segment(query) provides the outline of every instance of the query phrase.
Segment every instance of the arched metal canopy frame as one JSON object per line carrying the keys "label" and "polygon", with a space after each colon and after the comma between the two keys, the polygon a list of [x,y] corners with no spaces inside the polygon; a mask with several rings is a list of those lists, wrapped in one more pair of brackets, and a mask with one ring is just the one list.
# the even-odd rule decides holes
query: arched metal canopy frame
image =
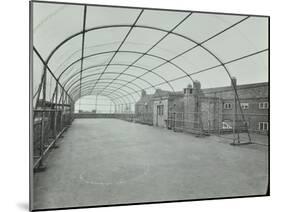
{"label": "arched metal canopy frame", "polygon": [[[202,45],[204,43],[224,32],[229,29],[235,26],[250,17],[248,15],[247,17],[234,24],[229,27],[218,33],[200,43],[197,42],[186,36],[174,32],[159,28],[147,26],[134,25],[134,27],[144,28],[161,31],[165,32],[170,34],[170,33],[188,40],[196,44],[192,47],[180,54],[167,61],[171,61],[180,56],[197,47],[200,47],[206,51],[216,59],[221,65],[227,73],[231,80],[231,76],[229,72],[220,59],[213,53],[208,49]],[[48,63],[52,56],[57,50],[59,48],[65,43],[82,33],[86,33],[95,30],[107,28],[118,27],[132,27],[132,25],[109,25],[111,26],[106,26],[96,27],[84,30],[84,31],[76,33],[69,37],[63,41],[56,47],[55,48],[48,57],[46,61],[46,63]],[[167,63],[168,62],[166,62],[154,68],[155,69]],[[83,60],[83,58],[80,59]]]}
{"label": "arched metal canopy frame", "polygon": [[[126,104],[125,103],[119,100],[117,100],[117,101],[105,95],[103,96],[107,98],[113,103],[114,107],[115,107],[122,104]],[[85,95],[82,97],[87,97],[88,96],[92,97],[94,95]]]}
{"label": "arched metal canopy frame", "polygon": [[[181,71],[188,77],[191,76],[183,69],[174,63],[168,60],[163,57],[152,54],[148,54],[147,52],[146,56],[148,56],[162,60],[170,64],[175,67]],[[117,51],[115,50],[113,51],[109,51],[101,52],[93,54],[88,55],[83,58],[84,59],[86,59],[92,57],[98,56],[100,55],[113,53],[117,52]],[[82,60],[82,58],[79,59],[73,62],[64,69],[60,74],[58,78],[59,80],[62,77],[64,73],[66,73],[69,68]],[[118,51],[118,52],[119,53],[127,53],[143,55],[143,52],[133,51]],[[190,79],[193,83],[193,79],[190,77]]]}
{"label": "arched metal canopy frame", "polygon": [[[88,67],[82,70],[84,72],[89,70],[93,68],[101,67],[106,66],[123,66],[128,67],[130,66],[136,68],[138,68],[144,70],[149,71],[149,69],[139,66],[131,66],[132,65],[126,64],[111,64],[107,63],[107,64],[96,65]],[[162,80],[167,83],[174,93],[174,89],[166,79],[160,75],[156,73],[152,72],[149,73],[151,73],[158,77]],[[72,75],[71,75],[67,81],[65,81],[65,85],[74,77],[81,73],[79,72],[77,72]],[[134,81],[136,79],[138,79],[138,76],[130,74],[124,73],[122,74],[124,75],[134,77],[135,77]],[[104,74],[108,73],[113,74],[117,74],[119,75],[121,73],[113,72],[106,72],[102,74]],[[139,79],[151,85],[147,80],[140,78]],[[79,79],[83,79],[83,77]],[[102,72],[98,73],[101,74]]]}
{"label": "arched metal canopy frame", "polygon": [[[134,92],[136,92],[136,96],[137,94],[140,98],[140,94],[137,92],[140,90],[134,90],[136,89],[128,86],[124,86],[124,87],[129,89],[133,91]],[[112,79],[110,78],[103,78],[103,79],[99,81],[103,84],[107,83]],[[86,81],[82,84],[84,85],[88,85],[87,84],[95,82],[98,79],[92,79],[90,80]],[[68,92],[72,92],[69,90],[73,90],[78,88],[79,86],[77,85],[73,87],[73,84],[68,90],[70,91]],[[118,80],[112,84],[115,85],[122,85],[124,84],[120,83],[120,81],[121,80]],[[127,80],[122,80],[121,82],[128,82]],[[137,87],[140,89],[143,89],[138,86]]]}
{"label": "arched metal canopy frame", "polygon": [[[136,23],[138,19],[141,15],[144,10],[142,8],[141,12],[138,17],[133,24],[125,25],[112,25],[108,26],[94,27],[89,29],[85,29],[85,25],[86,17],[87,6],[85,4],[84,9],[84,17],[83,28],[82,32],[79,32],[74,34],[63,41],[51,52],[46,61],[46,64],[48,64],[50,59],[53,55],[62,45],[78,35],[82,34],[83,38],[82,45],[81,70],[80,73],[81,79],[82,79],[84,51],[84,38],[86,33],[95,30],[104,28],[121,27],[129,27],[130,29],[126,36],[117,50],[117,52],[115,52],[108,65],[110,65],[110,64],[112,60],[119,50],[128,35],[133,28],[144,28],[166,32],[167,34],[162,38],[147,51],[149,51],[157,45],[162,40],[169,34],[171,34],[184,38],[196,44],[192,47],[178,55],[168,60],[171,61],[180,56],[198,47],[202,48],[204,50],[216,59],[223,68],[232,81],[232,77],[230,73],[224,63],[214,53],[207,48],[203,46],[203,44],[215,37],[219,35],[249,18],[251,16],[247,16],[247,17],[228,27],[220,32],[219,32],[207,39],[201,42],[196,42],[190,38],[181,34],[173,32],[173,30],[167,30],[159,28],[149,26],[137,25]],[[238,101],[240,108],[240,100],[236,89],[234,85],[233,88]],[[94,84],[93,88],[93,90],[100,79],[103,74],[104,73],[102,73],[96,83]],[[164,64],[166,64],[166,62],[162,64],[161,64],[153,69],[153,70],[157,68],[158,68]],[[109,96],[119,90],[117,89],[110,93]],[[107,84],[109,85],[104,88],[105,89],[118,77],[114,79],[113,79],[111,83]],[[143,75],[136,77],[136,79],[141,78]],[[124,73],[130,66],[128,68],[123,71],[120,75]],[[192,13],[192,12],[185,18],[187,19]],[[103,92],[102,90],[99,94],[101,95]],[[107,65],[103,72],[107,69]],[[82,81],[82,80],[80,80],[80,85]],[[180,23],[184,21],[183,19]],[[121,86],[119,89],[123,88]],[[244,115],[242,114],[242,115],[244,119]],[[134,63],[130,64],[133,65]],[[241,108],[240,109],[242,112]]]}
{"label": "arched metal canopy frame", "polygon": [[[119,101],[120,105],[121,103],[123,104],[130,103],[131,105],[130,100],[126,99],[126,97],[124,95],[114,94],[109,95],[107,94],[112,91],[110,89],[109,91],[110,92],[106,92],[105,91],[105,95],[102,95],[109,98],[113,100]],[[79,94],[79,90],[74,93],[76,94],[73,94],[73,98],[75,102],[80,98]],[[82,92],[87,92],[88,89],[91,89],[91,87],[87,87],[89,88],[85,88]],[[91,95],[93,96],[96,96],[96,92],[95,92]],[[90,95],[88,95],[86,96],[92,96]]]}
{"label": "arched metal canopy frame", "polygon": [[[124,82],[126,83],[130,81],[122,79],[117,79],[115,83],[116,84],[125,85],[120,82]],[[139,91],[143,89],[143,88],[139,86],[140,85],[134,83],[130,83],[130,85],[132,85],[140,90],[137,91]],[[67,89],[68,90],[76,84],[77,80],[71,84]],[[96,80],[96,78],[89,78],[91,79],[84,82],[85,83]],[[107,81],[112,80],[111,78],[104,78],[100,81]],[[132,87],[130,87],[127,85],[123,87],[125,87],[131,88],[132,89],[136,89]],[[91,76],[95,74],[95,73],[92,74],[88,76]],[[140,95],[140,94],[137,93],[137,95],[141,96]],[[84,80],[86,78],[85,76]]]}
{"label": "arched metal canopy frame", "polygon": [[[135,93],[136,93],[136,95],[140,97],[139,90],[137,90],[128,86],[124,86],[124,88],[127,88],[131,90]],[[85,85],[90,85],[88,84],[93,83],[98,79],[92,79],[88,81],[86,81],[83,83],[83,87]],[[70,94],[73,90],[79,89],[79,85],[74,86],[76,87],[71,87],[66,91],[69,91]],[[109,82],[112,79],[108,78],[106,79],[102,79],[104,80],[100,81],[101,84],[105,84]],[[113,85],[123,85],[122,83],[118,83],[119,81],[119,80],[115,82],[114,81]],[[122,82],[129,82],[125,80],[123,81],[122,79]],[[118,87],[114,87],[115,89]],[[128,92],[127,89],[126,92]],[[141,89],[143,88],[138,88]]]}
{"label": "arched metal canopy frame", "polygon": [[[127,98],[129,97],[124,97],[121,92],[117,94],[111,95],[110,96],[108,95],[107,94],[113,90],[114,89],[107,89],[105,93],[106,95],[106,96],[111,98],[115,96],[115,100],[117,96],[121,101],[122,99],[123,103],[131,103],[130,99]],[[84,90],[82,90],[83,93],[86,93],[89,88],[90,90],[90,86],[86,87],[88,88],[84,88]],[[73,94],[76,98],[77,96],[77,94],[78,96],[80,91],[79,90],[75,90],[77,91]],[[101,90],[103,88],[97,87],[97,90]],[[97,91],[96,93],[95,91],[93,95],[96,96]]]}
{"label": "arched metal canopy frame", "polygon": [[[118,94],[114,94],[109,96],[110,95],[107,95],[106,91],[104,96],[114,100],[119,101],[120,104],[121,102],[124,103],[128,101],[127,99],[126,101],[126,97],[123,96]],[[75,102],[80,98],[79,93],[81,91],[76,91],[75,94],[72,95],[74,95],[73,98]],[[86,92],[88,88],[89,89],[91,88],[89,87],[85,90],[81,92]],[[94,94],[91,96],[95,96],[95,92]],[[92,95],[88,95],[86,96],[90,96]]]}
{"label": "arched metal canopy frame", "polygon": [[[122,95],[126,96],[127,98],[127,96],[131,98],[135,103],[136,101],[136,99],[132,96],[134,95],[126,95],[130,93],[129,92],[125,90],[121,89],[123,90],[120,89],[119,93]],[[79,89],[81,88],[77,87],[75,88],[70,91],[70,95],[72,95],[73,93],[77,93],[75,92],[80,90]],[[83,90],[81,89],[85,90],[87,88],[91,87],[91,84],[87,84],[89,85],[82,85],[84,86],[80,89]],[[111,87],[110,89],[106,89],[112,91],[117,88],[115,87]],[[98,87],[102,89],[102,87],[100,86]]]}

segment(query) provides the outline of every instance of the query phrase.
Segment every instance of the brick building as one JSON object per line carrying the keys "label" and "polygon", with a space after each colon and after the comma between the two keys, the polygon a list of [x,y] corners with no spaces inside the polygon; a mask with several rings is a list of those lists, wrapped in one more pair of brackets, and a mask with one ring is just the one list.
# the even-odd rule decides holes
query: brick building
{"label": "brick building", "polygon": [[236,85],[236,78],[231,81],[235,85],[239,99],[237,99],[232,85],[223,87],[205,89],[201,89],[201,84],[197,80],[182,91],[176,92],[164,91],[159,89],[153,94],[147,94],[143,91],[141,99],[137,102],[135,110],[136,118],[140,122],[145,123],[178,131],[182,131],[194,133],[221,133],[232,132],[233,130],[242,132],[248,130],[251,132],[267,134],[269,125],[268,120],[269,105],[268,100],[268,83],[260,83],[241,85]]}
{"label": "brick building", "polygon": [[268,88],[268,82],[259,83],[240,85],[236,86],[238,97],[239,95],[239,100],[237,100],[235,105],[235,94],[232,86],[222,87],[217,88],[203,89],[205,96],[218,98],[219,104],[220,117],[219,118],[221,122],[228,126],[232,127],[233,125],[234,116],[233,115],[236,109],[236,121],[238,126],[241,125],[242,120],[250,131],[260,133],[267,133],[269,125],[268,122],[269,111]]}
{"label": "brick building", "polygon": [[141,94],[141,98],[140,99],[135,105],[135,120],[136,122],[146,124],[153,125],[153,104],[152,100],[153,94],[148,94],[143,90]]}

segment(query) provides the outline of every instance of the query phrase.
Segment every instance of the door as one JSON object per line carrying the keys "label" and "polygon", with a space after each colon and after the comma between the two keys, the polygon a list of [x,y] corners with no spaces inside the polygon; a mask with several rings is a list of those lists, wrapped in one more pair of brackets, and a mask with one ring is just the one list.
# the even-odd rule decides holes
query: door
{"label": "door", "polygon": [[156,126],[163,127],[165,126],[164,119],[164,105],[157,105],[157,111],[156,122]]}

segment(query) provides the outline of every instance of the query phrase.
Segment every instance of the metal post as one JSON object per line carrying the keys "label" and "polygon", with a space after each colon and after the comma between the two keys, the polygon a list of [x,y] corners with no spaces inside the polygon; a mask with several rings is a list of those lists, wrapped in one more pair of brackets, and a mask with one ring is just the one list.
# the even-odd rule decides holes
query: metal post
{"label": "metal post", "polygon": [[61,123],[60,126],[61,124],[61,131],[64,127],[63,124],[63,119],[64,105],[64,101],[65,103],[64,98],[65,96],[63,91],[62,96],[63,94],[62,102],[61,115],[61,121],[60,119]]}
{"label": "metal post", "polygon": [[[233,116],[233,144],[235,144],[236,138],[236,130],[237,132],[237,141],[239,145],[240,142],[239,129],[236,129],[237,112],[237,101],[236,84],[236,78],[232,78],[231,81],[232,84],[234,88],[234,99]],[[240,105],[239,105],[240,107],[242,106]]]}
{"label": "metal post", "polygon": [[55,106],[54,110],[55,108],[54,115],[54,126],[53,124],[54,128],[54,138],[56,138],[57,134],[57,107],[58,93],[58,83],[56,83],[56,90],[55,94],[56,92],[55,96],[56,94],[55,101]]}
{"label": "metal post", "polygon": [[39,157],[40,157],[38,165],[35,169],[34,171],[37,172],[43,171],[47,168],[46,167],[43,163],[44,149],[45,132],[45,113],[43,110],[42,112],[41,129],[40,148],[39,146],[40,150]]}
{"label": "metal post", "polygon": [[[43,111],[42,113],[41,128],[40,149],[40,158],[39,164],[37,168],[37,171],[41,171],[45,170],[46,167],[44,166],[43,161],[44,148],[45,142],[45,112]],[[41,106],[44,110],[46,107],[45,108],[46,94],[46,69],[44,69],[44,73],[42,81],[43,95],[42,104]],[[39,95],[40,97],[40,92]]]}
{"label": "metal post", "polygon": [[[43,155],[44,149],[45,131],[44,133],[45,129],[45,122],[44,124],[45,120],[45,113],[43,110],[42,114],[41,127],[41,132],[40,147],[40,157],[44,156]],[[42,164],[42,160],[40,160],[39,166],[43,165]]]}
{"label": "metal post", "polygon": [[233,145],[235,143],[236,139],[235,132],[235,128],[236,114],[236,95],[234,95],[234,99],[233,103],[234,101],[233,110]]}

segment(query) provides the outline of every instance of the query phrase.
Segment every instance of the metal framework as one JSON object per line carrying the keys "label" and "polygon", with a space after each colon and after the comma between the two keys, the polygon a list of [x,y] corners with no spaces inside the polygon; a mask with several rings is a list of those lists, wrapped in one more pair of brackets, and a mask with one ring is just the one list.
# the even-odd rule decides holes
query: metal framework
{"label": "metal framework", "polygon": [[[231,15],[184,11],[176,11],[170,16],[171,11],[164,11],[142,8],[113,8],[118,12],[112,13],[102,6],[78,5],[67,5],[63,10],[57,10],[57,4],[52,7],[45,8],[46,3],[33,1],[33,10],[37,11],[38,19],[32,28],[36,30],[33,49],[34,55],[40,60],[35,65],[34,72],[42,73],[36,78],[33,94],[33,103],[36,114],[41,113],[41,121],[42,137],[44,133],[45,125],[44,119],[47,114],[54,119],[54,123],[64,115],[68,117],[66,122],[61,122],[61,126],[69,124],[73,118],[74,106],[77,101],[85,96],[103,96],[109,98],[115,108],[121,105],[129,105],[133,107],[140,97],[143,90],[149,91],[161,99],[158,88],[164,89],[174,93],[185,87],[190,83],[206,78],[200,76],[212,71],[221,70],[224,72],[217,72],[218,76],[214,76],[208,81],[215,81],[216,77],[223,78],[227,86],[231,83],[237,104],[243,120],[245,119],[236,87],[232,81],[234,75],[239,78],[236,74],[234,65],[261,55],[268,54],[268,45],[262,45],[259,40],[247,46],[242,43],[256,36],[246,30],[251,27],[256,34],[257,23],[263,23],[266,17],[247,15]],[[233,45],[238,45],[241,50],[238,56],[233,49],[223,49],[224,44],[230,45],[231,38],[237,38],[238,36],[241,42]],[[55,126],[51,126],[55,136],[54,144],[64,128],[59,129]],[[191,63],[204,64],[206,60],[208,64],[194,69]],[[43,157],[45,149],[41,145],[41,157]],[[242,24],[244,31],[240,31]],[[256,48],[249,48],[252,44]],[[230,57],[223,57],[226,53]],[[255,60],[250,62],[255,65]],[[39,13],[42,9],[45,13]],[[54,37],[60,37],[56,41]],[[68,11],[69,17],[65,16]],[[191,59],[186,61],[186,57]]]}

